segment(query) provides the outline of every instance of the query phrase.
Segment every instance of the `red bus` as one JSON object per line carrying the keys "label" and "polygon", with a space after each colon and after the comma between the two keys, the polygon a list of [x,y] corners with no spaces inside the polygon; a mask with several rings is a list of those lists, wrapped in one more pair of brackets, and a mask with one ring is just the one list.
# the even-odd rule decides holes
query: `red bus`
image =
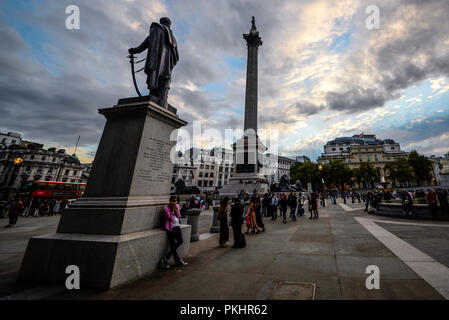
{"label": "red bus", "polygon": [[31,181],[26,184],[27,193],[34,198],[60,198],[75,199],[83,196],[86,185],[86,183],[75,183],[63,182],[41,181]]}

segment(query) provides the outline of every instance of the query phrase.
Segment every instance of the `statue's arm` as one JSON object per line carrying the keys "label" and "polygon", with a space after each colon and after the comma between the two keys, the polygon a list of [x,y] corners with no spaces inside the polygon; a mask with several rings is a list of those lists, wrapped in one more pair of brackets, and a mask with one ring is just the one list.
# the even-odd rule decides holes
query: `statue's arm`
{"label": "statue's arm", "polygon": [[140,53],[148,49],[149,43],[149,35],[138,47],[129,49],[129,53],[131,54]]}

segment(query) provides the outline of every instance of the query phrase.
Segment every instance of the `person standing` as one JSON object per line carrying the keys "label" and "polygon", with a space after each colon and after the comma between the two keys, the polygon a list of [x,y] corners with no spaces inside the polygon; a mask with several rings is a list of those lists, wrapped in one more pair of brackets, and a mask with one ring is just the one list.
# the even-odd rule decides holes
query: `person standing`
{"label": "person standing", "polygon": [[270,199],[267,193],[265,193],[263,197],[262,204],[262,215],[265,217],[267,217],[271,215],[268,209]]}
{"label": "person standing", "polygon": [[311,197],[311,210],[314,215],[313,219],[319,219],[318,212],[318,208],[317,210],[318,204],[318,197],[316,193],[313,193]]}
{"label": "person standing", "polygon": [[233,230],[234,240],[234,244],[231,248],[242,248],[246,246],[246,243],[245,238],[241,230],[241,227],[243,223],[244,206],[240,203],[240,198],[236,197],[234,200],[234,204],[232,205],[230,214],[231,218],[231,225]]}
{"label": "person standing", "polygon": [[272,218],[271,220],[276,220],[277,218],[277,199],[275,195],[273,193],[271,197],[270,209]]}
{"label": "person standing", "polygon": [[217,218],[220,222],[220,230],[219,243],[220,247],[227,247],[228,245],[229,237],[229,233],[228,222],[227,218],[230,212],[229,199],[228,197],[224,197],[220,205],[218,212]]}
{"label": "person standing", "polygon": [[11,227],[16,226],[19,214],[21,213],[24,208],[22,201],[18,198],[16,198],[13,203],[11,207],[9,215],[10,219],[9,220],[9,225],[5,227]]}
{"label": "person standing", "polygon": [[247,215],[247,230],[245,233],[245,234],[249,234],[249,230],[252,229],[252,233],[258,233],[260,232],[259,227],[257,224],[255,213],[256,208],[255,199],[253,198],[250,204]]}
{"label": "person standing", "polygon": [[180,211],[179,204],[177,204],[177,200],[176,196],[171,196],[169,200],[169,204],[164,208],[163,216],[164,220],[163,228],[166,230],[170,249],[166,256],[161,259],[160,264],[161,268],[166,269],[170,268],[168,261],[173,254],[175,260],[176,266],[185,266],[188,264],[180,258],[177,253],[177,249],[183,242],[182,234],[179,223],[180,219]]}
{"label": "person standing", "polygon": [[432,190],[428,190],[426,197],[427,200],[431,211],[432,217],[432,219],[436,219],[437,217],[437,212],[436,214],[438,204],[437,199],[436,193]]}
{"label": "person standing", "polygon": [[288,200],[286,195],[284,194],[282,194],[280,200],[280,208],[282,212],[283,221],[281,222],[286,223],[287,223],[286,214],[288,207]]}
{"label": "person standing", "polygon": [[296,209],[298,202],[295,194],[291,193],[290,194],[288,200],[288,201],[290,208],[290,217],[292,221],[296,221]]}
{"label": "person standing", "polygon": [[261,210],[261,202],[260,198],[258,194],[254,194],[255,202],[256,205],[255,208],[255,213],[257,225],[263,229],[260,231],[264,232],[266,230],[264,225]]}

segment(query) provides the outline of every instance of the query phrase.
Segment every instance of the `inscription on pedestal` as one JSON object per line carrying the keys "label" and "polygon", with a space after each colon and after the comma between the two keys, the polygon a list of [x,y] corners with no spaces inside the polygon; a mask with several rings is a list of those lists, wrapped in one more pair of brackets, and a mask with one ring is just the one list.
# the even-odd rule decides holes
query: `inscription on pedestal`
{"label": "inscription on pedestal", "polygon": [[148,165],[146,165],[144,169],[140,169],[138,177],[144,181],[155,182],[166,182],[171,180],[170,157],[170,152],[173,144],[154,138],[148,138],[147,146],[144,151],[143,156]]}

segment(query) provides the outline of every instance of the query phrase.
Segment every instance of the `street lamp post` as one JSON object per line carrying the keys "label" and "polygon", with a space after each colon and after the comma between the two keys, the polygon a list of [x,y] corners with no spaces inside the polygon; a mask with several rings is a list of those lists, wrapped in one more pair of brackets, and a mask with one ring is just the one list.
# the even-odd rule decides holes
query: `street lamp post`
{"label": "street lamp post", "polygon": [[6,185],[6,189],[4,194],[3,196],[3,200],[7,200],[9,194],[11,181],[12,177],[17,166],[20,166],[24,161],[23,157],[19,154],[13,160],[13,162],[11,170],[5,185]]}

